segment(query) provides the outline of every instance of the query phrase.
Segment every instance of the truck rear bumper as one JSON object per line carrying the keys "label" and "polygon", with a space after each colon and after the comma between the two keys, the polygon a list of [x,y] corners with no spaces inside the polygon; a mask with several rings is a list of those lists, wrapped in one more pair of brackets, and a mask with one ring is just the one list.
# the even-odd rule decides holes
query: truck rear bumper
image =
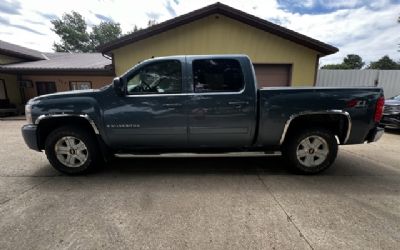
{"label": "truck rear bumper", "polygon": [[26,125],[25,125],[21,128],[22,134],[23,137],[25,142],[29,148],[38,151],[42,151],[39,149],[38,142],[37,131],[37,127],[36,125],[28,124]]}
{"label": "truck rear bumper", "polygon": [[367,138],[367,142],[369,143],[378,141],[382,136],[384,133],[384,128],[378,127],[377,127],[371,131],[368,135]]}

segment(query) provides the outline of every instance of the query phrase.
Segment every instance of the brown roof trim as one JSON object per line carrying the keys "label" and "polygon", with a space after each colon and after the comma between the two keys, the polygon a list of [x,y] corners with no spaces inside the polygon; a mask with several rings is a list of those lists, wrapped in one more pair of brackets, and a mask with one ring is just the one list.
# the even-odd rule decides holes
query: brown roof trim
{"label": "brown roof trim", "polygon": [[1,68],[0,66],[0,73],[20,74],[39,75],[88,75],[109,76],[115,76],[115,73],[113,69],[51,69],[47,68],[35,69],[19,68],[21,69],[15,68]]}
{"label": "brown roof trim", "polygon": [[333,54],[338,51],[338,48],[301,34],[283,27],[257,17],[218,2],[216,3],[194,11],[174,18],[142,30],[140,30],[107,43],[99,46],[97,50],[103,53],[109,53],[110,51],[134,42],[145,39],[149,37],[166,31],[213,14],[221,14],[231,18],[279,36],[320,52],[323,55]]}

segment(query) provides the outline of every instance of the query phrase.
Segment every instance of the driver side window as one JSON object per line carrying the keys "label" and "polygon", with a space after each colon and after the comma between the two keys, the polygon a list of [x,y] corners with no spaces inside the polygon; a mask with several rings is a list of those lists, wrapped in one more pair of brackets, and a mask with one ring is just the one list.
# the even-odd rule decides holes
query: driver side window
{"label": "driver side window", "polygon": [[136,73],[128,77],[127,82],[127,90],[128,94],[153,94],[158,93],[160,94],[181,93],[182,89],[182,78],[181,65],[180,61],[176,60],[169,60],[167,61],[161,61],[152,63],[147,65],[143,67]]}

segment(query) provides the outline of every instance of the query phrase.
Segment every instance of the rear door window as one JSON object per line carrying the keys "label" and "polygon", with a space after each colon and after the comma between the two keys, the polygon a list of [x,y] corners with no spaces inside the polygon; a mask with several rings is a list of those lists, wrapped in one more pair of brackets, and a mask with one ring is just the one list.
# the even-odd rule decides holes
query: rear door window
{"label": "rear door window", "polygon": [[193,61],[193,70],[194,92],[198,93],[215,92],[237,92],[243,89],[244,85],[244,79],[242,69],[238,60],[232,59],[201,59]]}

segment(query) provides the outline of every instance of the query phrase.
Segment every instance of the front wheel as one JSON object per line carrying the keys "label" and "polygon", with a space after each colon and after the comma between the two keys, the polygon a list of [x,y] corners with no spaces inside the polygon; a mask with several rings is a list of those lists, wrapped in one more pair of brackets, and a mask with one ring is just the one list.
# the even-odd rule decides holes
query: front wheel
{"label": "front wheel", "polygon": [[49,161],[56,170],[67,174],[83,174],[95,169],[100,162],[98,146],[94,137],[86,131],[77,127],[61,127],[51,132],[47,138],[45,144],[45,152]]}
{"label": "front wheel", "polygon": [[303,174],[315,174],[326,170],[334,161],[337,155],[338,147],[336,139],[333,133],[328,130],[316,128],[314,129],[309,129],[296,133],[290,137],[283,147],[283,154],[290,164],[292,166]]}

